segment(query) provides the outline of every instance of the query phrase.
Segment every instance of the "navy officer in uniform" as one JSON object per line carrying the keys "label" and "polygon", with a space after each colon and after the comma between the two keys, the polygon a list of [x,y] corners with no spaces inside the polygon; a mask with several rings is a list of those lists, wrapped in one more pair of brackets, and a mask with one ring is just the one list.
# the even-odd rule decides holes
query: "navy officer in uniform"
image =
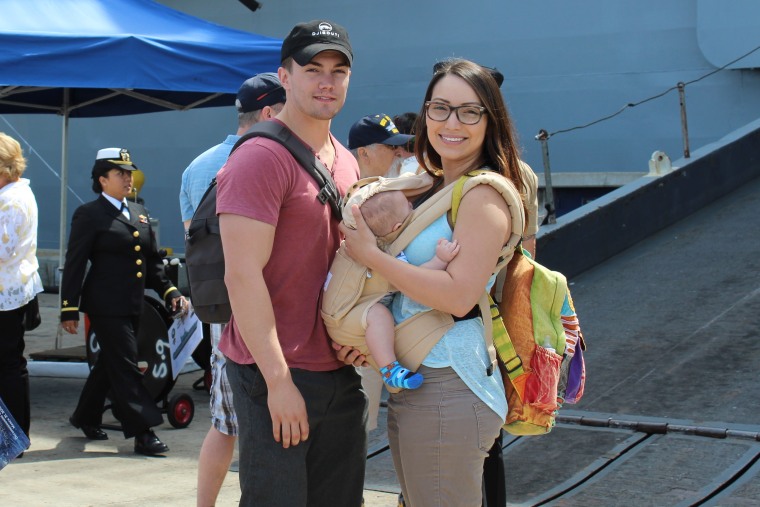
{"label": "navy officer in uniform", "polygon": [[[120,420],[125,438],[135,438],[134,452],[150,456],[164,453],[170,449],[150,429],[164,422],[162,415],[154,400],[142,383],[142,374],[138,368],[138,348],[137,339],[146,286],[163,296],[168,308],[175,311],[186,308],[186,301],[166,276],[146,210],[142,205],[126,200],[132,189],[132,172],[137,169],[126,149],[107,148],[99,150],[92,171],[92,188],[99,198],[77,208],[73,215],[61,286],[61,320],[63,329],[70,333],[77,333],[80,311],[87,313],[100,347],[100,352],[82,391],[77,407],[70,419],[72,425],[82,430],[88,439],[105,440],[109,436],[100,428],[106,397],[109,392],[116,417]],[[88,260],[92,265],[85,276]]]}

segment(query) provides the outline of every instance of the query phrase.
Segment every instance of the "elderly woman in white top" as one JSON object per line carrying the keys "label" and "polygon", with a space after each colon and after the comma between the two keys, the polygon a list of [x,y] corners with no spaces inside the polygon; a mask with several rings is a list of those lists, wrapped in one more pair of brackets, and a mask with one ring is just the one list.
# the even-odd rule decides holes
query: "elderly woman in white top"
{"label": "elderly woman in white top", "polygon": [[29,436],[30,420],[30,405],[28,372],[26,367],[23,319],[25,308],[43,288],[38,271],[38,262],[36,257],[38,217],[37,203],[30,187],[29,180],[21,177],[27,166],[20,145],[16,140],[0,132],[0,397],[25,433]]}

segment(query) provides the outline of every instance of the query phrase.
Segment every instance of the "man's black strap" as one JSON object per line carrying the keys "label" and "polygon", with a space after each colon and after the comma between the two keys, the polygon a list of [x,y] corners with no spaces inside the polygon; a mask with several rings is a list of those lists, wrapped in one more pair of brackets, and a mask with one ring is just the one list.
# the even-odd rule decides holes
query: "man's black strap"
{"label": "man's black strap", "polygon": [[296,160],[316,181],[320,189],[318,198],[322,204],[329,204],[334,217],[340,222],[342,215],[342,197],[328,170],[322,162],[318,160],[313,151],[292,133],[287,127],[276,121],[263,121],[254,125],[236,142],[231,151],[230,155],[242,144],[250,138],[259,136],[274,140],[286,147]]}

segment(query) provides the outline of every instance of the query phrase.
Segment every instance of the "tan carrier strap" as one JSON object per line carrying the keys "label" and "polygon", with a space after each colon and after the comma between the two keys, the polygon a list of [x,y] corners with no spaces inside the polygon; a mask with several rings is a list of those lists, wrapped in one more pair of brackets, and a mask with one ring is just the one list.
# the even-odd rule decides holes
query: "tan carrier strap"
{"label": "tan carrier strap", "polygon": [[361,179],[349,187],[344,198],[343,205],[343,221],[345,225],[352,229],[356,228],[355,222],[352,214],[350,210],[352,205],[361,205],[368,199],[379,192],[386,191],[400,190],[408,197],[413,197],[421,194],[430,189],[435,181],[429,173],[415,174],[406,173],[396,178],[386,178],[377,176],[364,178]]}
{"label": "tan carrier strap", "polygon": [[[494,274],[508,264],[521,237],[525,222],[523,205],[519,193],[512,183],[503,176],[488,170],[479,170],[468,173],[435,194],[414,211],[415,218],[390,246],[389,253],[395,256],[409,244],[419,233],[445,213],[452,209],[452,223],[456,222],[460,202],[465,193],[480,184],[487,184],[498,190],[507,203],[512,220],[510,237],[503,249],[498,262],[494,269]],[[396,336],[397,357],[407,368],[416,369],[443,334],[433,335],[427,334],[423,340],[417,335],[411,335],[407,331],[419,332],[409,328],[397,327]],[[492,322],[491,302],[485,290],[478,303],[483,321],[491,368],[496,368],[496,352],[493,342],[494,323],[503,327],[497,312],[497,320]],[[427,319],[435,319],[439,321],[441,317],[436,315],[449,316],[436,310],[417,315],[421,318],[420,324]]]}

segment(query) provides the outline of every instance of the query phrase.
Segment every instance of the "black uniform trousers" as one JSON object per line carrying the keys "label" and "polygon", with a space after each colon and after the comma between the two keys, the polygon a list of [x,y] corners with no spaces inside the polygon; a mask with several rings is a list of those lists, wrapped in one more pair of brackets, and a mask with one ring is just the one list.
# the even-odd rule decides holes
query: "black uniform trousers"
{"label": "black uniform trousers", "polygon": [[78,424],[97,426],[101,424],[104,406],[109,390],[114,414],[121,423],[125,438],[129,438],[164,422],[161,412],[156,403],[142,383],[142,374],[137,366],[138,350],[137,340],[140,316],[109,316],[89,315],[90,322],[101,350],[83,389],[73,417]]}
{"label": "black uniform trousers", "polygon": [[30,428],[30,409],[29,380],[26,360],[23,354],[25,346],[23,320],[25,305],[20,308],[7,311],[0,311],[0,396],[13,417],[28,437]]}
{"label": "black uniform trousers", "polygon": [[505,471],[503,459],[503,430],[496,439],[494,444],[489,451],[489,455],[484,462],[484,472],[483,476],[484,488],[484,507],[507,507],[506,484]]}

